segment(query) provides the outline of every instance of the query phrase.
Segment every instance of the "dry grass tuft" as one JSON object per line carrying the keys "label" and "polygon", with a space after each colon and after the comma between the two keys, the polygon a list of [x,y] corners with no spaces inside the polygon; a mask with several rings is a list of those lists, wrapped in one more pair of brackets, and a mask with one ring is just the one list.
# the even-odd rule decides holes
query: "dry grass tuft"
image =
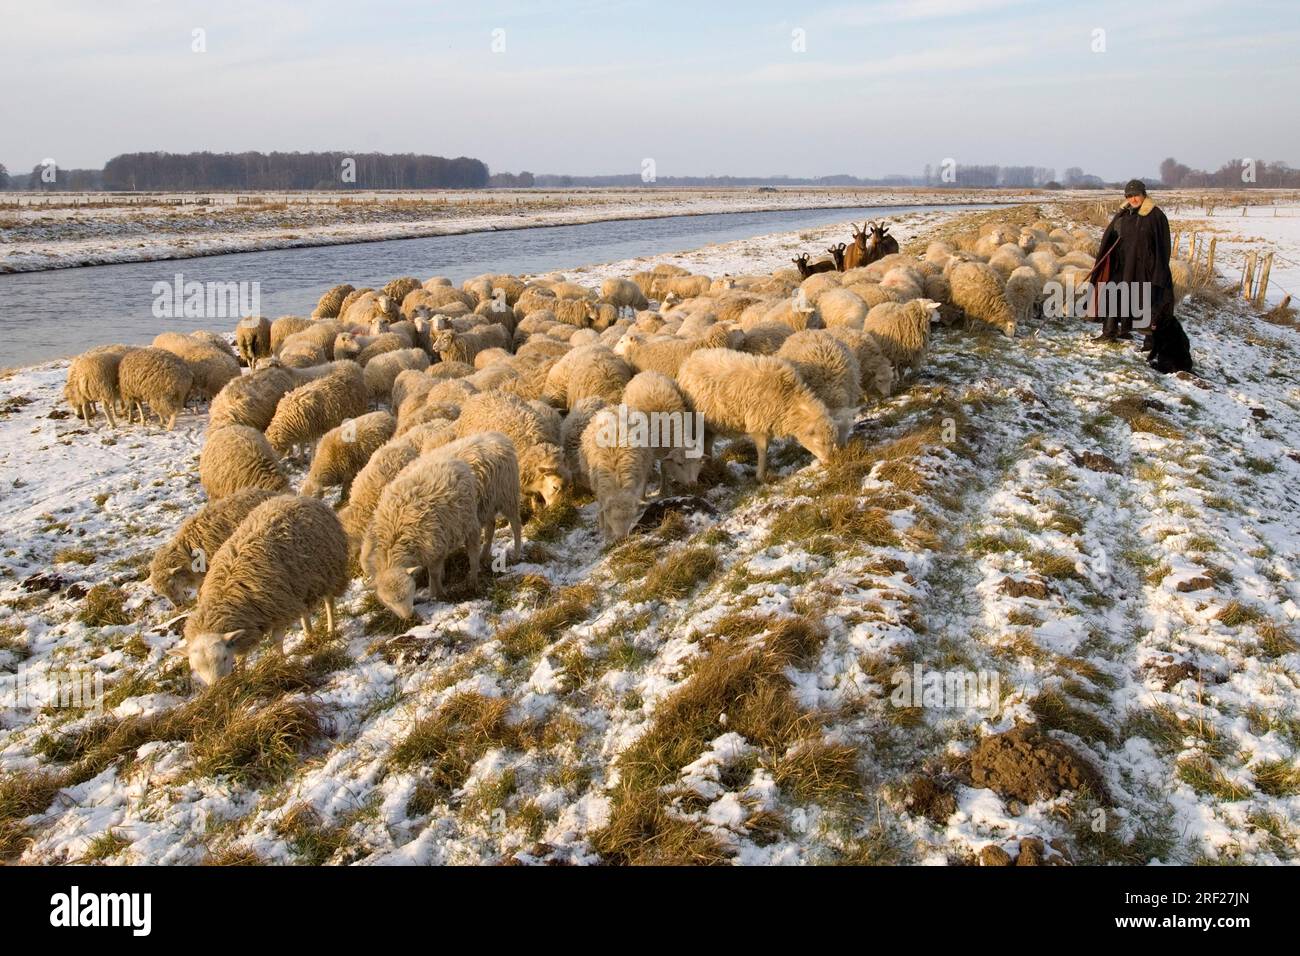
{"label": "dry grass tuft", "polygon": [[598,593],[595,587],[589,584],[580,584],[565,588],[555,593],[544,606],[526,617],[499,629],[496,636],[507,659],[515,663],[534,656],[559,637],[558,632],[584,619],[596,604]]}
{"label": "dry grass tuft", "polygon": [[416,796],[425,812],[440,798],[444,800],[464,784],[474,763],[492,748],[526,749],[533,741],[533,727],[511,724],[508,719],[510,701],[506,698],[493,698],[471,692],[454,695],[434,714],[419,721],[389,755],[391,763],[398,768],[423,767],[427,772],[422,793],[418,788]]}
{"label": "dry grass tuft", "polygon": [[673,551],[656,563],[645,574],[644,580],[631,596],[633,601],[660,600],[677,600],[687,597],[699,584],[713,575],[720,563],[713,549],[706,546],[690,546]]}
{"label": "dry grass tuft", "polygon": [[120,589],[110,584],[101,584],[93,586],[85,596],[82,609],[76,618],[87,625],[96,627],[129,624],[132,620],[123,608],[127,595]]}

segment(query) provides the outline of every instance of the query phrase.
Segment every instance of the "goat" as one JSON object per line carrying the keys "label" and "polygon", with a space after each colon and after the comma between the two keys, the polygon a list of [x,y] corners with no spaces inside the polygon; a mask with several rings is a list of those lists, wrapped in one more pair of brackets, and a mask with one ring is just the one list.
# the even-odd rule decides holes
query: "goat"
{"label": "goat", "polygon": [[888,233],[889,228],[887,224],[880,224],[870,223],[871,234],[865,257],[861,264],[864,266],[883,258],[888,255],[898,253],[900,248],[896,239]]}
{"label": "goat", "polygon": [[837,245],[828,247],[827,252],[831,254],[835,267],[836,271],[845,272],[845,252],[847,247],[845,243],[840,243]]}
{"label": "goat", "polygon": [[859,230],[855,225],[853,229],[852,242],[847,248],[844,258],[843,271],[862,266],[867,264],[866,256],[867,252],[867,225],[864,221],[863,227]]}
{"label": "goat", "polygon": [[828,259],[809,264],[809,255],[805,253],[792,259],[802,278],[807,278],[812,275],[819,273],[835,270],[835,262]]}

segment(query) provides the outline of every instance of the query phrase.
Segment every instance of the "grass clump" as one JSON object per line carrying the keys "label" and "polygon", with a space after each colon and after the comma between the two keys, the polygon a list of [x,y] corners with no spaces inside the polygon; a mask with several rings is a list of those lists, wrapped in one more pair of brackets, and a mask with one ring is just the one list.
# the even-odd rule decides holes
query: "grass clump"
{"label": "grass clump", "polygon": [[556,639],[558,632],[584,619],[591,611],[597,600],[597,589],[589,584],[578,584],[559,590],[539,609],[527,616],[498,630],[496,636],[507,659],[516,662],[533,657]]}
{"label": "grass clump", "polygon": [[1245,624],[1254,624],[1265,619],[1265,613],[1257,608],[1243,603],[1235,599],[1229,602],[1218,614],[1216,620],[1228,627],[1238,627]]}
{"label": "grass clump", "polygon": [[83,547],[67,547],[61,549],[54,554],[53,559],[54,564],[62,564],[73,563],[85,566],[92,564],[98,559],[95,552]]}
{"label": "grass clump", "polygon": [[1286,760],[1267,760],[1261,762],[1252,768],[1252,774],[1256,787],[1263,793],[1276,797],[1289,797],[1300,793],[1300,767],[1295,766],[1294,762]]}
{"label": "grass clump", "polygon": [[1152,434],[1169,439],[1178,440],[1185,437],[1182,431],[1166,418],[1152,410],[1153,406],[1159,408],[1159,404],[1146,399],[1139,395],[1127,395],[1113,402],[1110,409],[1113,414],[1127,424],[1131,431]]}
{"label": "grass clump", "polygon": [[719,560],[713,549],[706,546],[691,546],[674,551],[656,563],[645,574],[644,580],[631,596],[635,602],[655,599],[674,600],[686,597],[703,581],[712,576],[719,566]]}
{"label": "grass clump", "polygon": [[769,545],[788,543],[797,544],[815,553],[822,553],[818,548],[830,549],[824,553],[842,551],[847,545],[863,545],[881,547],[897,546],[900,538],[884,508],[860,507],[857,498],[847,495],[836,496],[800,503],[782,512],[773,522],[770,530]]}
{"label": "grass clump", "polygon": [[510,700],[503,698],[493,698],[471,692],[454,695],[432,715],[419,721],[390,754],[392,765],[403,769],[419,766],[427,769],[423,793],[418,785],[411,802],[417,811],[426,812],[440,799],[445,799],[464,784],[474,763],[493,748],[525,749],[531,739],[529,726],[511,724],[508,719]]}
{"label": "grass clump", "polygon": [[1177,777],[1198,793],[1204,795],[1210,795],[1226,801],[1236,801],[1244,799],[1249,795],[1249,791],[1244,787],[1230,780],[1213,762],[1208,755],[1196,755],[1177,762]]}
{"label": "grass clump", "polygon": [[581,515],[575,505],[566,499],[546,507],[534,514],[527,527],[527,534],[530,539],[547,543],[553,543],[559,540],[569,531],[581,524]]}
{"label": "grass clump", "polygon": [[92,627],[129,624],[132,620],[125,610],[124,605],[127,595],[120,589],[110,584],[99,584],[91,588],[84,598],[83,606],[76,619]]}
{"label": "grass clump", "polygon": [[1091,743],[1103,742],[1112,745],[1115,740],[1114,732],[1099,718],[1086,711],[1074,706],[1063,694],[1054,690],[1044,690],[1030,702],[1030,707],[1045,728],[1069,732]]}
{"label": "grass clump", "polygon": [[1057,552],[1045,550],[1035,550],[1029,555],[1028,560],[1031,566],[1038,574],[1045,578],[1062,580],[1069,579],[1080,580],[1081,576],[1076,569],[1075,561],[1072,557]]}
{"label": "grass clump", "polygon": [[307,804],[298,804],[283,816],[275,825],[276,832],[285,839],[294,853],[307,865],[320,866],[330,861],[346,844],[346,832],[343,828],[325,825],[317,812]]}

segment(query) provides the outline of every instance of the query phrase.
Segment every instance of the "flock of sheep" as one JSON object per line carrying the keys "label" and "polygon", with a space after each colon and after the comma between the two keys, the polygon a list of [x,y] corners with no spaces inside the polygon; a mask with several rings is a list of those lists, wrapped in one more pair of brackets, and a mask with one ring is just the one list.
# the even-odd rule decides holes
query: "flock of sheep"
{"label": "flock of sheep", "polygon": [[[186,620],[184,650],[197,680],[210,684],[267,635],[279,644],[287,627],[322,606],[333,630],[333,600],[345,592],[354,558],[379,601],[403,619],[412,614],[420,574],[434,599],[442,597],[445,561],[463,552],[471,589],[490,552],[498,517],[510,523],[515,560],[521,549],[521,500],[538,499],[549,506],[574,489],[595,496],[601,532],[611,542],[630,533],[657,469],[659,491],[696,482],[703,459],[674,448],[603,439],[617,410],[703,416],[705,455],[715,435],[747,436],[756,443],[758,480],[765,479],[768,441],[791,436],[823,463],[843,443],[862,404],[885,397],[925,359],[934,325],[959,321],[1011,335],[1041,301],[1046,280],[1091,270],[1095,239],[1039,222],[1028,228],[989,225],[949,243],[932,242],[921,258],[888,251],[871,261],[833,254],[839,269],[711,278],[668,265],[603,282],[598,292],[559,276],[482,275],[455,286],[446,278],[393,280],[380,290],[335,286],[322,296],[311,318],[244,319],[235,330],[236,352],[222,335],[162,333],[150,347],[106,346],[79,355],[70,365],[65,396],[85,420],[125,408],[129,423],[147,407],[170,429],[189,400],[211,400],[198,474],[208,499],[154,555],[152,586],[179,607],[197,587],[197,602]],[[292,492],[286,461],[310,461],[298,494]],[[338,507],[322,499],[338,488]]]}

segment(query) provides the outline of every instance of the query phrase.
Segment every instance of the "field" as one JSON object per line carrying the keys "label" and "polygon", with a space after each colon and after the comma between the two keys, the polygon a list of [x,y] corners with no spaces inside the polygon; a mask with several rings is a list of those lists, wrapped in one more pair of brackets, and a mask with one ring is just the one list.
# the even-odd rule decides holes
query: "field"
{"label": "field", "polygon": [[[196,467],[206,412],[191,409],[176,430],[86,428],[61,401],[65,362],[18,370],[0,379],[0,673],[38,678],[92,672],[104,681],[103,713],[37,700],[0,710],[0,856],[28,863],[1120,863],[1277,863],[1295,859],[1300,815],[1300,373],[1293,313],[1264,315],[1210,281],[1178,308],[1199,364],[1196,374],[1156,376],[1130,346],[1094,343],[1094,325],[1043,319],[1011,339],[942,328],[924,368],[888,400],[861,410],[849,445],[824,469],[794,443],[774,446],[775,481],[755,483],[749,443],[726,444],[705,469],[697,506],[664,514],[612,549],[600,545],[590,498],[535,513],[525,528],[525,560],[445,603],[417,605],[418,622],[396,620],[355,581],[342,603],[342,634],[290,632],[284,657],[270,653],[207,692],[191,689],[168,606],[146,583],[151,553],[202,500]],[[847,230],[768,236],[663,258],[709,274],[771,271]],[[901,677],[976,674],[987,695],[898,696]],[[900,217],[893,229],[908,251],[963,224],[956,211]],[[1043,203],[998,214],[1081,222],[1088,205]],[[569,275],[587,284],[644,267],[642,260],[575,267]],[[1292,231],[1268,238],[1298,259]],[[1257,209],[1231,228],[1248,237]]]}

